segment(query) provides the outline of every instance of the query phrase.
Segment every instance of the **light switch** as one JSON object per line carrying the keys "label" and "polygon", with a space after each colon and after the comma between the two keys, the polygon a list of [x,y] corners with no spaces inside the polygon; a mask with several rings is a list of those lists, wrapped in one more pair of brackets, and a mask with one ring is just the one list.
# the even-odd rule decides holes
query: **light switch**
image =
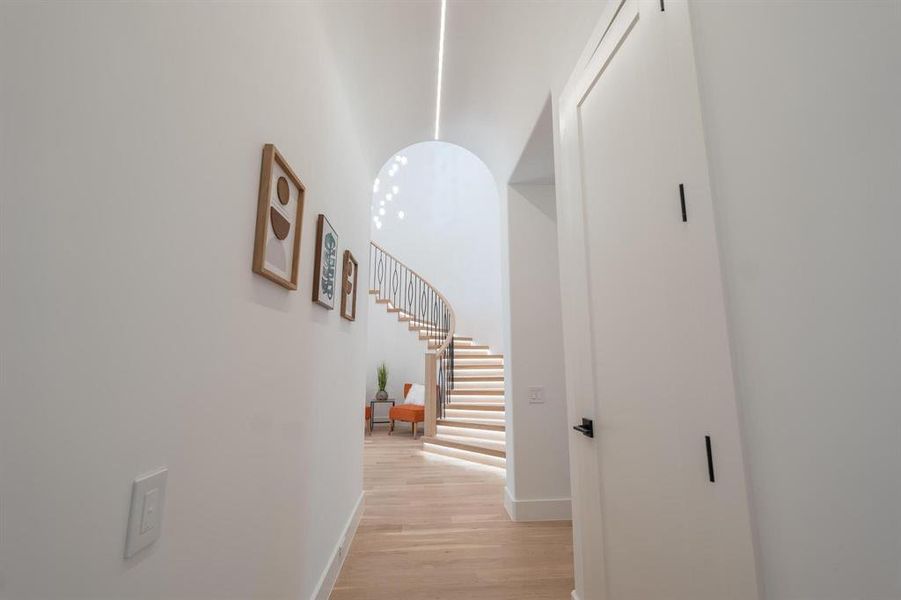
{"label": "light switch", "polygon": [[156,518],[158,514],[158,508],[159,488],[154,488],[144,494],[142,518],[141,523],[140,533],[143,534],[156,527]]}
{"label": "light switch", "polygon": [[529,404],[537,404],[544,403],[544,388],[539,386],[534,387],[529,387],[528,392]]}
{"label": "light switch", "polygon": [[164,502],[167,472],[167,468],[162,468],[134,479],[133,485],[126,543],[125,557],[129,558],[154,542],[160,537],[162,512]]}

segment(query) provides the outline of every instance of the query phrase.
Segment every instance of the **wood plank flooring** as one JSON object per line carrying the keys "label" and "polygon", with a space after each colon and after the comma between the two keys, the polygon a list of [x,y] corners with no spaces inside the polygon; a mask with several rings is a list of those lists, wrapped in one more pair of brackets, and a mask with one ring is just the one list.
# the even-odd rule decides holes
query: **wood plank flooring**
{"label": "wood plank flooring", "polygon": [[568,600],[573,587],[571,522],[565,521],[552,522],[512,523],[503,506],[504,477],[501,471],[487,467],[469,466],[421,452],[421,443],[399,433],[389,437],[385,432],[376,430],[364,443],[364,488],[366,492],[364,513],[349,554],[330,598],[334,600],[493,600]]}

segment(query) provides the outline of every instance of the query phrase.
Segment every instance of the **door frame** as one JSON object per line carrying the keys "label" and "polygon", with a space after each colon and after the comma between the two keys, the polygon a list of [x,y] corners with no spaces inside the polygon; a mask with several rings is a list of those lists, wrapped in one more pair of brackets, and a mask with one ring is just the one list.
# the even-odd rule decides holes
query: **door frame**
{"label": "door frame", "polygon": [[[557,215],[561,290],[568,290],[561,298],[563,318],[567,413],[570,425],[580,422],[583,417],[597,422],[594,370],[587,243],[585,228],[585,210],[581,186],[581,145],[578,107],[583,101],[639,18],[638,0],[615,0],[605,9],[555,106],[554,125],[555,151],[558,192]],[[572,593],[573,600],[604,600],[608,597],[601,504],[601,484],[597,452],[593,440],[571,431],[569,439],[573,528],[575,589]],[[601,595],[587,596],[586,590],[601,590]]]}

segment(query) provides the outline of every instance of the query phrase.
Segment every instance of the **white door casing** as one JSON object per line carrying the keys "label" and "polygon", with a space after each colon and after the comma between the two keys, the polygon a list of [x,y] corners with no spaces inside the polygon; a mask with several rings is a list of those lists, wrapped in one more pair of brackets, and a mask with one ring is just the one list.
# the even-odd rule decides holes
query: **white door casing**
{"label": "white door casing", "polygon": [[[558,225],[569,416],[574,424],[583,416],[594,419],[595,439],[571,434],[571,449],[577,592],[582,600],[722,599],[739,600],[758,598],[746,484],[734,390],[720,270],[687,6],[682,2],[667,0],[662,11],[659,0],[615,2],[604,15],[559,101]],[[709,482],[705,435],[711,438],[716,482]],[[687,222],[683,223],[678,184],[684,184]]]}

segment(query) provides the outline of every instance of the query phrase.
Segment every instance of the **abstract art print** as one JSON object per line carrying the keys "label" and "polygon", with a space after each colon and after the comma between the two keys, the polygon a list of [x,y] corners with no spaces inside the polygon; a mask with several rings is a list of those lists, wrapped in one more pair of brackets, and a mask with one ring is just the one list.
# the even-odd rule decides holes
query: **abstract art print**
{"label": "abstract art print", "polygon": [[354,321],[355,319],[357,296],[357,278],[358,264],[352,253],[348,250],[345,250],[344,255],[342,275],[341,302],[340,313],[342,317],[350,321]]}
{"label": "abstract art print", "polygon": [[305,188],[303,184],[274,145],[265,144],[263,151],[252,271],[290,290],[297,290],[301,234]]}
{"label": "abstract art print", "polygon": [[338,242],[338,236],[334,229],[324,215],[320,214],[318,218],[317,227],[316,250],[314,266],[313,294],[312,300],[329,309],[334,309],[336,295]]}

